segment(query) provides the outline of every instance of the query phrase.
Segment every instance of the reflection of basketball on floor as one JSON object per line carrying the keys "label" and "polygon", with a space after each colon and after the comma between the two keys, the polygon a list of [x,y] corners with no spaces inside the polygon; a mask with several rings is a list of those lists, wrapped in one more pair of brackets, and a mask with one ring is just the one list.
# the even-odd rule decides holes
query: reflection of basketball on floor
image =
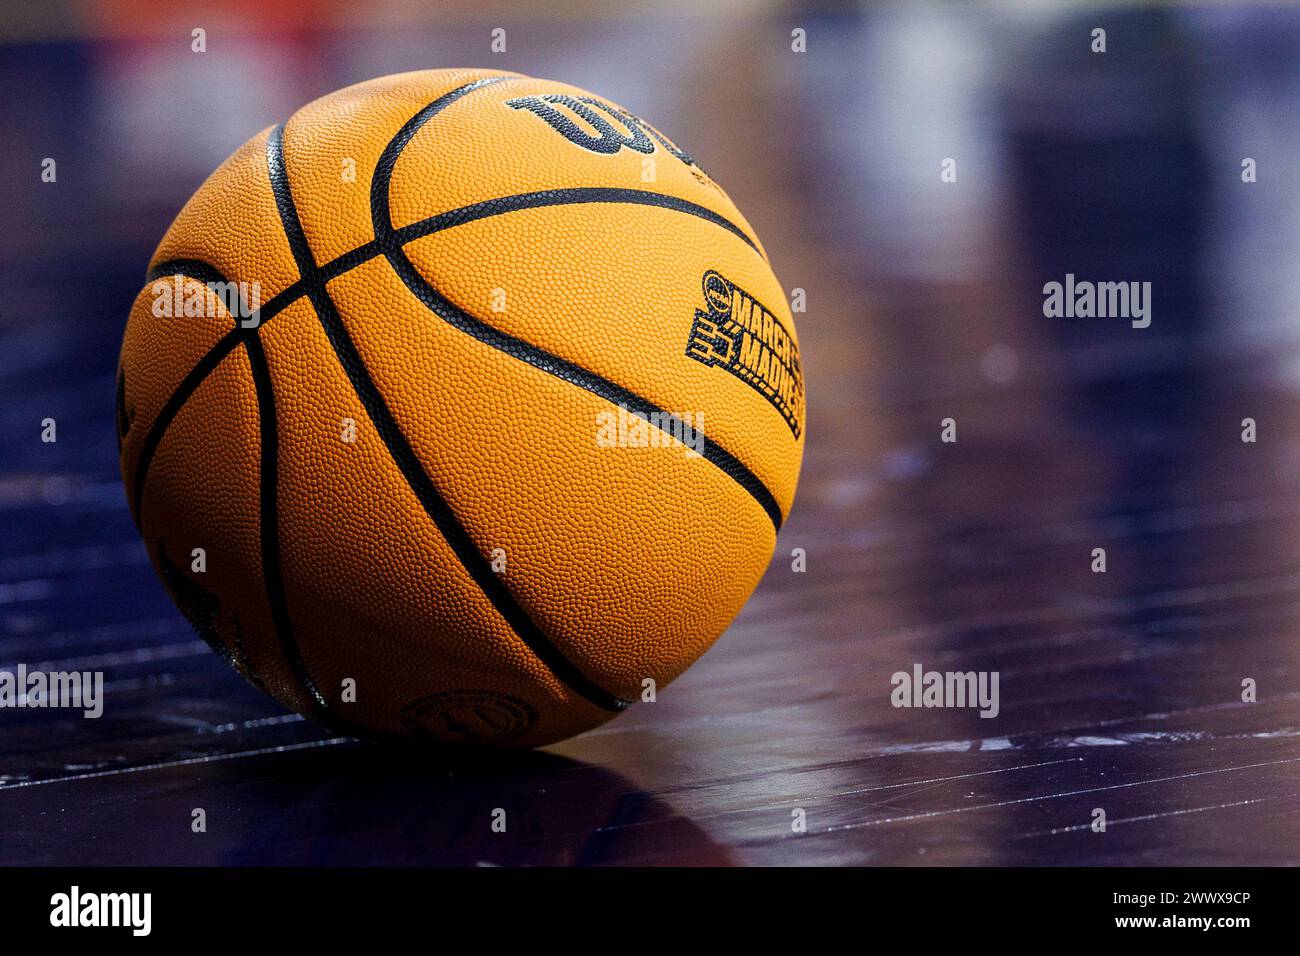
{"label": "reflection of basketball on floor", "polygon": [[[376,79],[320,99],[238,149],[193,196],[162,240],[127,327],[119,369],[118,414],[124,478],[135,518],[169,591],[226,659],[288,706],[346,730],[527,747],[593,727],[679,675],[725,628],[760,579],[793,496],[803,445],[803,383],[790,311],[754,232],[712,179],[667,137],[619,107],[563,84],[486,71],[436,71]],[[638,427],[679,438],[688,426],[704,433],[696,455],[672,441],[601,443],[597,424],[613,410]],[[184,290],[183,312],[159,312],[159,297]]]}

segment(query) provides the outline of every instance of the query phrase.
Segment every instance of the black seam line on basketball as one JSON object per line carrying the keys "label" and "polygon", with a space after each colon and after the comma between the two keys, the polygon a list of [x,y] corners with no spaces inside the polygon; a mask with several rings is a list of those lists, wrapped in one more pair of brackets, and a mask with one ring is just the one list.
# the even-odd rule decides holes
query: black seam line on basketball
{"label": "black seam line on basketball", "polygon": [[[351,723],[331,707],[312,677],[291,629],[280,560],[278,528],[278,429],[272,426],[273,456],[269,460],[263,448],[260,494],[263,510],[263,574],[269,602],[272,607],[274,630],[288,664],[313,704],[313,718],[334,729],[352,732]],[[279,124],[268,139],[266,154],[270,182],[282,225],[300,273],[299,283],[310,292],[319,285],[314,279],[315,265],[288,191],[288,182],[283,165],[283,124]],[[260,327],[249,331],[249,337],[256,340],[265,380],[258,392],[260,411],[263,396],[272,396],[269,369],[261,342]],[[273,528],[266,528],[268,504]],[[273,419],[275,414],[273,400],[268,411]],[[270,483],[266,471],[268,460],[271,464]],[[268,564],[268,545],[273,552]]]}
{"label": "black seam line on basketball", "polygon": [[[142,498],[146,477],[155,452],[172,420],[208,375],[241,343],[246,348],[259,411],[260,468],[259,491],[260,537],[263,578],[275,633],[289,666],[313,702],[315,719],[337,730],[347,733],[351,728],[339,717],[331,713],[323,696],[307,671],[299,650],[290,637],[287,609],[280,570],[277,505],[278,439],[272,387],[263,347],[255,329],[236,325],[196,365],[173,393],[151,427],[137,465],[132,501],[133,514],[138,527],[142,527]],[[186,259],[164,261],[149,271],[147,282],[168,276],[182,275],[204,283],[229,281],[215,266],[201,260]]]}
{"label": "black seam line on basketball", "polygon": [[[141,451],[137,466],[130,504],[137,528],[141,527],[141,508],[144,485],[154,455],[168,427],[188,399],[224,359],[241,341],[246,329],[238,326],[224,335],[192,368],[166,402],[152,424]],[[151,282],[174,275],[181,275],[204,283],[213,282],[227,284],[230,280],[210,263],[195,259],[165,260],[149,270],[146,281]],[[288,294],[299,284],[295,283],[270,302],[259,313],[262,321],[267,321],[303,293]]]}
{"label": "black seam line on basketball", "polygon": [[136,467],[131,500],[133,515],[138,528],[142,528],[142,497],[148,471],[157,449],[168,427],[185,403],[210,374],[242,340],[244,330],[236,328],[225,335],[199,360],[164,404],[154,421],[142,447]]}
{"label": "black seam line on basketball", "polygon": [[[390,264],[411,292],[432,311],[449,324],[497,350],[625,408],[631,413],[668,434],[683,435],[685,426],[678,416],[670,414],[634,392],[559,356],[508,334],[460,309],[438,292],[414,267],[395,238],[389,207],[389,191],[392,175],[398,156],[421,126],[446,105],[458,98],[460,91],[454,91],[425,107],[404,125],[386,147],[377,163],[371,187],[371,210],[376,239]],[[780,506],[769,489],[746,465],[715,441],[705,436],[702,455],[740,485],[763,508],[778,533],[783,520]]]}
{"label": "black seam line on basketball", "polygon": [[450,91],[424,106],[403,125],[386,146],[377,163],[371,179],[371,207],[376,239],[382,244],[393,230],[388,203],[388,186],[396,159],[417,131],[432,117],[467,94],[481,88],[519,77],[515,76],[486,77],[469,83]]}
{"label": "black seam line on basketball", "polygon": [[573,187],[524,193],[487,200],[433,216],[404,227],[391,231],[400,246],[427,235],[469,222],[521,210],[573,204],[636,204],[662,208],[692,215],[716,225],[735,235],[757,253],[757,244],[740,227],[708,208],[673,196],[649,191],[615,187]]}
{"label": "black seam line on basketball", "polygon": [[211,264],[202,260],[189,258],[166,261],[148,270],[146,281],[150,283],[178,274],[206,283],[227,283],[226,277]]}
{"label": "black seam line on basketball", "polygon": [[[177,274],[205,283],[230,284],[230,280],[212,265],[202,260],[192,259],[179,259],[160,262],[149,270],[146,282],[151,283]],[[239,326],[243,328],[258,328],[306,294],[304,284],[300,278],[289,285],[257,310],[258,323],[254,326]],[[245,314],[251,316],[252,312],[243,300],[241,292],[241,305]],[[371,258],[379,254],[377,249],[365,257]]]}
{"label": "black seam line on basketball", "polygon": [[[668,412],[634,392],[543,349],[507,334],[460,309],[436,291],[419,273],[400,249],[387,252],[389,262],[410,291],[433,312],[449,324],[489,346],[555,377],[568,382],[624,408],[627,412],[670,435],[684,435],[688,426],[676,415]],[[700,454],[730,477],[761,506],[778,532],[783,522],[780,506],[770,491],[748,467],[725,448],[706,436]]]}
{"label": "black seam line on basketball", "polygon": [[308,297],[341,366],[385,446],[417,499],[473,580],[512,629],[554,675],[579,694],[600,708],[618,712],[630,704],[600,687],[557,649],[520,605],[478,549],[424,469],[370,375],[319,274],[295,208],[284,162],[281,126],[268,139],[267,154],[272,187],[283,226],[307,289]]}
{"label": "black seam line on basketball", "polygon": [[278,422],[272,381],[263,345],[256,331],[249,330],[242,337],[249,363],[257,401],[259,421],[259,533],[263,583],[276,637],[287,664],[311,700],[314,718],[338,730],[347,731],[346,721],[334,713],[308,670],[297,643],[293,638],[283,581],[279,540],[278,495],[278,471],[279,453]]}
{"label": "black seam line on basketball", "polygon": [[[693,215],[724,228],[755,248],[753,242],[740,228],[707,208],[667,195],[641,190],[614,188],[568,188],[521,194],[482,201],[432,216],[390,232],[387,241],[402,246],[416,240],[456,226],[526,209],[598,203],[609,204],[636,204]],[[307,285],[309,281],[329,282],[383,254],[385,250],[378,240],[370,240],[320,266],[316,274],[306,279],[297,280],[271,298],[259,311],[260,325],[263,326],[294,302],[308,295]],[[186,259],[164,261],[151,269],[146,280],[150,282],[176,274],[187,275],[200,281],[229,282],[213,266],[200,260]]]}

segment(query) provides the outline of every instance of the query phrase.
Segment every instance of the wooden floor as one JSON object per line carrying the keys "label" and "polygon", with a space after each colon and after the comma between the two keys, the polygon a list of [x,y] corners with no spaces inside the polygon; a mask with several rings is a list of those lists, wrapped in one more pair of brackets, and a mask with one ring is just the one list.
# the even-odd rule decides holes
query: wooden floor
{"label": "wooden floor", "polygon": [[[1065,17],[1037,27],[968,11],[941,22],[902,12],[810,20],[815,50],[760,69],[761,50],[788,46],[789,23],[740,21],[717,56],[657,62],[655,43],[710,43],[669,20],[536,29],[537,51],[491,65],[557,76],[613,96],[668,131],[727,187],[763,237],[784,284],[807,290],[808,312],[797,316],[808,383],[808,446],[798,499],[760,589],[716,647],[656,701],[548,751],[451,762],[436,753],[353,743],[284,711],[228,670],[186,626],[151,573],[117,480],[112,398],[117,339],[153,244],[202,175],[243,139],[314,96],[372,73],[459,62],[477,26],[401,39],[390,62],[326,36],[287,41],[252,81],[237,60],[155,60],[151,69],[172,79],[169,110],[198,97],[215,125],[183,152],[147,137],[167,124],[143,110],[157,96],[112,43],[0,46],[0,70],[31,96],[0,104],[10,143],[0,184],[6,242],[0,279],[0,521],[0,666],[105,671],[109,701],[99,721],[55,711],[0,711],[0,862],[10,864],[1300,864],[1300,326],[1294,141],[1300,22],[1294,13],[1236,23],[1154,10],[1111,13],[1113,53],[1091,58],[1085,29]],[[1069,272],[1086,279],[1153,282],[1153,323],[1044,317],[1041,287]],[[999,673],[1000,713],[892,707],[891,674],[923,669]],[[909,67],[930,39],[959,67],[940,75]],[[36,188],[32,171],[46,154],[61,157],[58,187]],[[628,44],[627,65],[583,56],[611,39]],[[202,88],[234,83],[233,120]],[[1260,160],[1259,182],[1241,183],[1241,156]],[[58,419],[57,445],[37,440],[43,417]],[[940,161],[957,157],[958,183],[940,183]],[[207,811],[207,833],[189,832],[193,808]],[[508,833],[492,833],[490,813],[507,809]],[[793,548],[806,549],[807,572],[791,570]],[[1258,441],[1242,442],[1244,418],[1258,422]],[[1106,573],[1092,572],[1094,548],[1106,549]],[[958,441],[939,440],[949,417]]]}

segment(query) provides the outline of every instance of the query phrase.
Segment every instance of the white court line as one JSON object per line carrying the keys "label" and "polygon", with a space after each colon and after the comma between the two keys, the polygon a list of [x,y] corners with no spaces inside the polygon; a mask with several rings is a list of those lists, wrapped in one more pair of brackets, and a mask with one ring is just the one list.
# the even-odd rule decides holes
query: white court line
{"label": "white court line", "polygon": [[295,744],[263,748],[242,752],[215,754],[198,757],[74,775],[4,784],[0,784],[0,791],[59,783],[73,782],[97,778],[209,763],[220,761],[329,746],[354,741],[349,737],[338,737]]}

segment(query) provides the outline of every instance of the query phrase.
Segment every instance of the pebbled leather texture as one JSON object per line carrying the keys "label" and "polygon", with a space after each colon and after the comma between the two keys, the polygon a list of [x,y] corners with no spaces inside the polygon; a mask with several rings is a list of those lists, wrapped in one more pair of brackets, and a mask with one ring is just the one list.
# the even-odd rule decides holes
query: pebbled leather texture
{"label": "pebbled leather texture", "polygon": [[[198,630],[248,678],[290,707],[349,732],[511,746],[540,746],[600,724],[640,697],[648,679],[662,690],[721,634],[760,580],[794,496],[803,446],[802,387],[790,310],[756,235],[723,191],[669,140],[614,105],[566,85],[495,71],[439,70],[384,77],[323,97],[241,147],[199,189],[164,236],[128,322],[121,355],[124,483],[155,567]],[[218,278],[260,285],[261,326],[244,329],[203,284]],[[155,316],[153,279],[178,284],[207,303],[207,316]],[[667,439],[681,420],[703,423],[700,456]],[[736,335],[749,322],[743,361],[722,333]],[[193,549],[203,548],[207,567],[193,568]]]}

